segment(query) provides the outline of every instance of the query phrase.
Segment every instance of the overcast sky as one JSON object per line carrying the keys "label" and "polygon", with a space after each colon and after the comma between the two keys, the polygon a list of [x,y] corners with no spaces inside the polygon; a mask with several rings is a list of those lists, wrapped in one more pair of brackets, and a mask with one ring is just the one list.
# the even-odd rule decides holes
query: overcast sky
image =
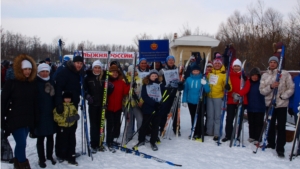
{"label": "overcast sky", "polygon": [[[28,36],[36,36],[40,37],[43,43],[51,43],[58,37],[63,37],[66,44],[74,42],[77,43],[88,40],[96,44],[114,44],[131,45],[135,36],[142,33],[146,33],[156,38],[163,35],[176,32],[180,35],[184,24],[188,25],[193,31],[198,27],[204,32],[214,35],[217,33],[219,25],[227,19],[235,10],[239,10],[243,14],[247,13],[247,7],[250,5],[256,5],[257,0],[1,0],[1,25],[4,30],[8,30]],[[288,13],[293,12],[298,0],[263,0],[265,7],[271,7],[281,12],[287,19]]]}

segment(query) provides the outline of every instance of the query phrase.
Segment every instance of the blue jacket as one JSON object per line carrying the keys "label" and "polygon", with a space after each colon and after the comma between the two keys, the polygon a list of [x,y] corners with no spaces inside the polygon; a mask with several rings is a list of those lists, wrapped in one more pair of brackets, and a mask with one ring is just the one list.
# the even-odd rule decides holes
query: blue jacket
{"label": "blue jacket", "polygon": [[251,86],[250,84],[250,89],[247,95],[248,99],[247,112],[265,112],[266,108],[265,104],[265,100],[264,96],[260,93],[259,89],[260,83],[260,78],[259,80],[255,82],[251,80],[250,79]]}
{"label": "blue jacket", "polygon": [[[201,85],[202,74],[194,75],[191,73],[190,77],[187,78],[185,84],[182,101],[182,103],[185,103],[198,104],[199,100],[200,88],[201,90],[202,83]],[[208,93],[210,92],[210,88],[208,82],[203,86],[205,92]]]}
{"label": "blue jacket", "polygon": [[294,93],[292,97],[290,97],[289,104],[289,108],[292,108],[295,115],[296,114],[300,111],[298,111],[298,106],[300,106],[299,104],[300,102],[300,74],[294,78],[293,81],[295,85]]}

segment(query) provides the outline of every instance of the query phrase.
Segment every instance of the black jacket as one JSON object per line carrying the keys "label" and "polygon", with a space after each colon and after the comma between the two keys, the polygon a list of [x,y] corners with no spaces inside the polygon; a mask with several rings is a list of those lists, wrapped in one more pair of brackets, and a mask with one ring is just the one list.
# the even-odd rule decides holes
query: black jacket
{"label": "black jacket", "polygon": [[103,76],[103,72],[100,73],[100,75],[94,75],[92,71],[90,70],[86,72],[86,75],[84,81],[85,96],[86,98],[88,94],[89,95],[93,98],[93,103],[90,105],[97,106],[102,106],[103,104],[103,98],[104,84],[105,76]]}

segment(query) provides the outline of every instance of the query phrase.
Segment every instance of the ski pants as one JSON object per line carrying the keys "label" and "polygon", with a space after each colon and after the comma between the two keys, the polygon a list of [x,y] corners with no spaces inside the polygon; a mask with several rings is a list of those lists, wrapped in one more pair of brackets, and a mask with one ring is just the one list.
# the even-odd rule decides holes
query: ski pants
{"label": "ski pants", "polygon": [[38,136],[37,138],[37,142],[36,147],[37,145],[37,150],[38,156],[40,161],[46,161],[44,149],[44,139],[47,138],[46,145],[46,155],[48,159],[52,158],[53,150],[54,143],[53,134],[45,136]]}
{"label": "ski pants", "polygon": [[[230,139],[233,133],[233,123],[236,116],[236,113],[238,113],[238,105],[236,104],[227,104],[227,108],[226,123],[225,130],[226,134],[226,138],[228,138]],[[242,109],[240,115],[240,121],[238,131],[237,138],[241,137],[240,136],[241,129],[243,124],[244,106],[242,106]]]}
{"label": "ski pants", "polygon": [[[287,111],[287,107],[281,107],[279,108],[275,108],[273,111],[269,129],[268,137],[267,140],[269,145],[273,147],[276,145],[276,151],[280,152],[284,152],[285,151],[284,147],[286,143],[286,129]],[[276,131],[275,124],[277,120],[277,139],[276,136]]]}
{"label": "ski pants", "polygon": [[213,136],[219,136],[220,125],[220,121],[222,110],[222,98],[211,98],[207,97],[207,129],[206,131],[208,135]]}
{"label": "ski pants", "polygon": [[[299,138],[300,132],[300,126],[298,126],[298,130],[296,131],[297,133],[296,134],[296,138],[298,138],[298,149],[297,152],[299,156],[300,154],[300,136]],[[294,115],[295,124],[297,124],[298,116]],[[299,124],[297,125],[300,125],[300,121]]]}
{"label": "ski pants", "polygon": [[263,140],[259,140],[260,135],[262,131],[264,123],[264,118],[265,112],[247,112],[248,117],[249,129],[249,138],[251,138],[257,141],[261,142]]}
{"label": "ski pants", "polygon": [[134,120],[136,119],[137,123],[137,131],[142,125],[143,119],[143,115],[141,111],[141,108],[137,107],[131,107],[128,113],[129,113],[129,122],[127,128],[127,140],[131,138],[133,135],[134,131],[133,129],[135,122]]}
{"label": "ski pants", "polygon": [[197,111],[199,111],[198,114],[197,120],[194,130],[194,137],[196,136],[200,137],[202,133],[201,130],[201,106],[200,102],[199,105],[198,110],[197,109],[197,104],[194,104],[188,103],[188,107],[190,112],[191,120],[191,131],[193,128],[195,117],[196,111]]}
{"label": "ski pants", "polygon": [[16,143],[14,153],[15,158],[21,163],[26,161],[26,142],[29,131],[29,128],[27,127],[23,127],[25,128],[20,128],[13,131],[12,134]]}
{"label": "ski pants", "polygon": [[100,127],[102,112],[102,106],[97,106],[89,105],[88,111],[89,111],[90,130],[91,146],[92,148],[96,148],[99,147],[100,139]]}
{"label": "ski pants", "polygon": [[56,137],[56,141],[55,146],[56,156],[62,159],[64,159],[70,161],[74,161],[75,159],[76,138],[76,136],[77,122],[75,122],[74,125],[73,125],[69,127],[64,127],[58,126]]}
{"label": "ski pants", "polygon": [[109,111],[106,112],[107,125],[107,129],[106,131],[107,135],[106,139],[107,145],[109,145],[113,143],[113,139],[116,138],[118,138],[120,134],[121,121],[121,116],[122,110],[118,110],[117,112],[113,112]]}
{"label": "ski pants", "polygon": [[156,143],[158,136],[159,124],[161,119],[161,115],[156,113],[154,114],[143,114],[143,120],[142,125],[139,131],[139,136],[138,138],[139,142],[143,142],[145,141],[146,131],[150,124],[151,122],[152,126],[150,142],[151,143],[153,144]]}

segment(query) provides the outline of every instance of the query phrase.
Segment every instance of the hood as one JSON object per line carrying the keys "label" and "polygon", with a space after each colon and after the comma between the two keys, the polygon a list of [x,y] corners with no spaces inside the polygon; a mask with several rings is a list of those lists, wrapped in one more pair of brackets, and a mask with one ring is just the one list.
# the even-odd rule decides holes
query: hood
{"label": "hood", "polygon": [[[34,81],[36,77],[37,73],[37,66],[33,58],[28,55],[24,54],[20,54],[22,55],[18,55],[14,60],[13,68],[15,76],[15,79],[22,81],[24,81],[28,80],[30,82]],[[28,60],[32,65],[32,71],[29,77],[27,78],[23,75],[23,71],[21,67],[22,65],[22,61],[24,60]]]}
{"label": "hood", "polygon": [[[148,74],[143,80],[143,84],[147,85],[151,83],[150,78],[150,77]],[[158,83],[162,82],[162,78],[160,75],[158,78],[158,82],[157,80]]]}

